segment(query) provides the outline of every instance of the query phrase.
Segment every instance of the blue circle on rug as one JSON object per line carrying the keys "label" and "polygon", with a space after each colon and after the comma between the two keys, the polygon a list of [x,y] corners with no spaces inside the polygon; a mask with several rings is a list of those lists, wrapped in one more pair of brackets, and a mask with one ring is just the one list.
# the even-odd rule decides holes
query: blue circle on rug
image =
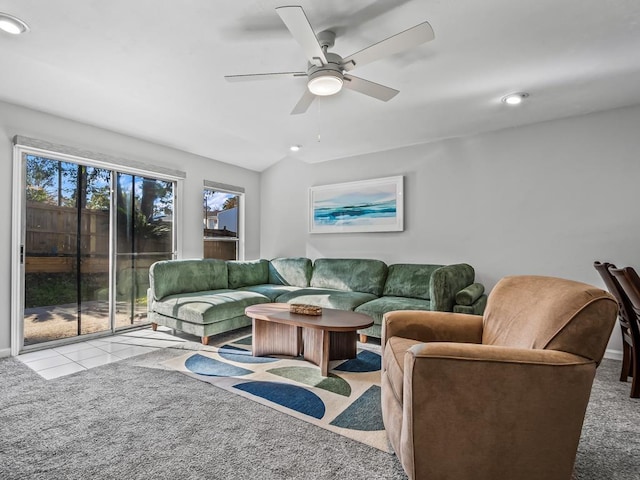
{"label": "blue circle on rug", "polygon": [[357,372],[355,373],[371,372],[381,370],[381,356],[378,354],[367,350],[363,350],[358,353],[356,358],[348,360],[333,369],[334,371]]}
{"label": "blue circle on rug", "polygon": [[194,354],[185,361],[185,367],[190,371],[197,374],[207,376],[232,377],[248,375],[255,372],[249,370],[198,354]]}
{"label": "blue circle on rug", "polygon": [[321,419],[325,413],[325,406],[322,400],[314,393],[304,388],[292,385],[280,383],[260,381],[253,381],[234,385],[234,388],[244,391],[290,409],[317,419]]}

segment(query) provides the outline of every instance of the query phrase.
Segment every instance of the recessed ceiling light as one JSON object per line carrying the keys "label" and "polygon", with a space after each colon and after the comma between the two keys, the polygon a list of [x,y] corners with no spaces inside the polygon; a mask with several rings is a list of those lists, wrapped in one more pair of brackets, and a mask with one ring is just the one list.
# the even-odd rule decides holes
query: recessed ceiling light
{"label": "recessed ceiling light", "polygon": [[24,33],[30,30],[28,25],[23,21],[18,18],[8,14],[4,13],[0,13],[0,30],[12,34],[16,35]]}
{"label": "recessed ceiling light", "polygon": [[502,102],[511,105],[517,105],[521,103],[522,103],[523,99],[528,97],[529,95],[528,93],[522,92],[516,92],[518,93],[513,93],[505,96],[502,98]]}
{"label": "recessed ceiling light", "polygon": [[295,152],[299,151],[301,148],[301,146],[299,145],[294,145],[290,146],[290,151]]}

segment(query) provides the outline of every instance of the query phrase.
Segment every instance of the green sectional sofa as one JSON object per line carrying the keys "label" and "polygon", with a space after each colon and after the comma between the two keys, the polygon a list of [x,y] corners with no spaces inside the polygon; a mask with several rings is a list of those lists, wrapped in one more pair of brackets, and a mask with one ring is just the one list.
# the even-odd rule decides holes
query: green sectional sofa
{"label": "green sectional sofa", "polygon": [[206,345],[209,336],[250,325],[252,321],[243,314],[246,306],[273,302],[310,304],[323,307],[361,312],[371,316],[375,322],[373,326],[360,332],[362,341],[366,341],[366,336],[381,337],[382,316],[387,312],[397,310],[425,310],[448,311],[482,315],[487,299],[482,284],[474,283],[475,271],[470,265],[386,264],[380,260],[320,258],[313,261],[307,258],[298,257],[248,261],[227,261],[210,259],[161,261],[152,265],[149,272],[148,314],[153,326],[162,325],[199,336]]}

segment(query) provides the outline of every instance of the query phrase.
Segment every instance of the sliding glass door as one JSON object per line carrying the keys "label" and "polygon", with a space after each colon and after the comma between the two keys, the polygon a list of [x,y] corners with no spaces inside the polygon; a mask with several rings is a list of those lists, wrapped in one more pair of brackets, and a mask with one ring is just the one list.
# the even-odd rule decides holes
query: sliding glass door
{"label": "sliding glass door", "polygon": [[21,258],[24,290],[23,345],[28,346],[95,333],[105,332],[146,323],[146,295],[149,265],[158,260],[173,258],[174,246],[173,218],[175,182],[144,177],[24,152],[22,156],[24,170],[25,188]]}
{"label": "sliding glass door", "polygon": [[141,177],[122,173],[116,173],[116,201],[117,209],[116,228],[115,277],[116,327],[124,327],[146,322],[147,292],[149,285],[149,268],[154,262],[173,258],[173,182]]}

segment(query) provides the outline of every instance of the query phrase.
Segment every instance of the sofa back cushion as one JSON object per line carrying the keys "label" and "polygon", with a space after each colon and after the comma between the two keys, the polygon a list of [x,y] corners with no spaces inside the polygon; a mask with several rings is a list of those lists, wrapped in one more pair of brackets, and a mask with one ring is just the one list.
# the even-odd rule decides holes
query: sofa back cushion
{"label": "sofa back cushion", "polygon": [[312,271],[312,263],[310,259],[301,257],[295,258],[277,258],[270,260],[268,268],[269,270],[269,276],[268,283],[273,284],[290,286],[305,287],[309,287]]}
{"label": "sofa back cushion", "polygon": [[522,348],[559,350],[588,358],[597,362],[601,360],[616,319],[618,306],[614,298],[606,292],[593,286],[575,281],[543,276],[509,276],[500,280],[490,293],[483,321],[483,344]]}
{"label": "sofa back cushion", "polygon": [[384,296],[394,296],[414,298],[430,300],[430,287],[431,277],[434,271],[441,267],[441,265],[415,264],[395,264],[389,266],[388,273],[383,293]]}
{"label": "sofa back cushion", "polygon": [[149,274],[150,287],[155,300],[159,300],[167,296],[176,294],[229,288],[226,261],[213,259],[198,259],[196,260],[169,260],[156,262],[150,267]]}
{"label": "sofa back cushion", "polygon": [[250,261],[227,261],[229,288],[233,289],[242,287],[269,283],[268,260],[262,259]]}
{"label": "sofa back cushion", "polygon": [[313,267],[313,272],[311,277],[310,286],[315,287],[369,293],[380,296],[383,290],[388,270],[386,264],[380,260],[366,259],[336,259],[323,258],[315,260]]}

